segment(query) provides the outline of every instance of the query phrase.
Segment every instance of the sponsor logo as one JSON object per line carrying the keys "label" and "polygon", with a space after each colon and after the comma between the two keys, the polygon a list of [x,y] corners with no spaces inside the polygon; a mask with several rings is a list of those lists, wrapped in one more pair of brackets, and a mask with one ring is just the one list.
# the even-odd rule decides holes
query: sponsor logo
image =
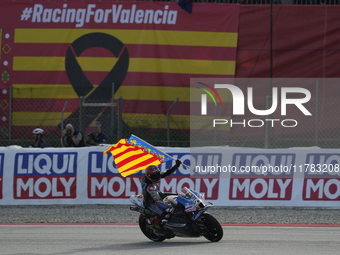
{"label": "sponsor logo", "polygon": [[[141,179],[144,175],[144,171],[140,171],[128,177],[121,177],[115,164],[112,155],[108,153],[105,157],[101,152],[89,152],[88,173],[88,198],[128,198],[132,195],[142,194]],[[218,198],[219,179],[209,175],[208,178],[198,178],[194,179],[190,178],[190,170],[181,165],[179,168],[172,176],[162,179],[160,185],[160,191],[164,192],[177,193],[181,191],[185,187],[193,189],[205,194],[205,198],[215,200]],[[192,155],[183,153],[173,154],[169,153],[172,157],[181,159],[183,163],[195,165],[196,163],[203,164],[208,162],[213,163],[214,157],[209,157],[208,154],[200,154]],[[174,161],[169,161],[158,166],[162,172],[170,168],[174,165]],[[221,160],[221,158],[215,158],[215,160]]]}
{"label": "sponsor logo", "polygon": [[325,201],[334,200],[339,201],[340,199],[340,178],[306,178],[304,179],[303,200],[316,200]]}
{"label": "sponsor logo", "polygon": [[63,198],[76,198],[76,184],[77,162],[77,153],[17,153],[15,157],[14,176],[14,199],[40,199]]}
{"label": "sponsor logo", "polygon": [[239,178],[231,178],[230,181],[229,199],[234,200],[290,200],[292,192],[292,178]]}
{"label": "sponsor logo", "polygon": [[251,177],[262,176],[267,177],[274,176],[274,177],[278,176],[293,177],[294,172],[295,160],[295,154],[269,153],[271,154],[247,153],[236,153],[233,154],[232,165],[234,167],[234,171],[231,171],[231,176]]}
{"label": "sponsor logo", "polygon": [[306,161],[304,167],[304,175],[303,200],[330,201],[340,201],[340,154],[327,153],[319,154],[307,154]]}
{"label": "sponsor logo", "polygon": [[330,177],[328,178],[339,177],[340,179],[340,154],[335,154],[330,153],[326,154],[307,154],[306,161],[303,169],[305,174],[305,177]]}
{"label": "sponsor logo", "polygon": [[236,170],[235,172],[231,172],[229,195],[229,199],[234,200],[291,200],[293,177],[294,172],[290,166],[294,166],[295,162],[295,154],[272,154],[234,154],[233,157],[232,163]]}
{"label": "sponsor logo", "polygon": [[[222,153],[182,153],[172,154],[170,153],[169,155],[176,159],[179,158],[182,162],[190,167],[189,169],[181,165],[178,169],[172,176],[187,176],[191,174],[195,176],[209,175],[209,178],[216,177],[220,176],[218,171],[213,171],[209,172],[209,166],[213,167],[217,165],[221,165],[222,157]],[[109,153],[105,156],[100,152],[90,152],[88,160],[88,175],[98,174],[102,175],[111,174],[109,175],[115,174],[119,175],[118,170],[114,162],[113,156]],[[170,168],[174,165],[174,161],[168,161],[158,166],[161,171],[165,171]],[[144,175],[144,171],[139,171],[134,175]]]}

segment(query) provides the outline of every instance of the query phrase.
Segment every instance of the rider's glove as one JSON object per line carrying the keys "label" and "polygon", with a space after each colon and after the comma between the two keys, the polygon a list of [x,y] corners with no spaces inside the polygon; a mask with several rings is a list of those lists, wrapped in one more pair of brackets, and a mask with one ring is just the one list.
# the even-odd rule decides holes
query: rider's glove
{"label": "rider's glove", "polygon": [[171,207],[168,207],[166,210],[166,212],[173,214],[175,212],[175,208]]}
{"label": "rider's glove", "polygon": [[181,164],[183,162],[179,159],[176,160],[176,165],[174,165],[178,168]]}

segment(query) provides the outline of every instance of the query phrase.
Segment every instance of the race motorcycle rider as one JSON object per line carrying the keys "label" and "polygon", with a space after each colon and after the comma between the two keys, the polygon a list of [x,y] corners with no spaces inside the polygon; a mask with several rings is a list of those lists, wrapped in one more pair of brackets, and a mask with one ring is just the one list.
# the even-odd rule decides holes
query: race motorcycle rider
{"label": "race motorcycle rider", "polygon": [[157,214],[149,220],[158,228],[161,228],[161,224],[167,223],[174,212],[174,208],[162,201],[167,196],[171,194],[167,193],[163,193],[159,191],[159,184],[161,179],[169,176],[173,174],[178,168],[182,162],[177,158],[176,163],[173,167],[162,173],[160,171],[158,167],[153,165],[149,166],[145,169],[145,176],[141,179],[141,183],[144,200],[143,202],[145,207],[150,209]]}

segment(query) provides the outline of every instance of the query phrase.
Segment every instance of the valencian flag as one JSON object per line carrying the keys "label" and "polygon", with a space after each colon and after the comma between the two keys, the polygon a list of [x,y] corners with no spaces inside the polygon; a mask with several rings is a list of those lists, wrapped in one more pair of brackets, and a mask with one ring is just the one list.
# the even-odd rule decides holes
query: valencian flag
{"label": "valencian flag", "polygon": [[116,165],[120,174],[125,177],[144,169],[150,165],[158,165],[173,159],[165,153],[158,150],[148,143],[137,137],[133,135],[128,139],[121,139],[116,145],[110,146],[107,150],[103,152],[105,156],[107,152],[111,152],[113,156]]}

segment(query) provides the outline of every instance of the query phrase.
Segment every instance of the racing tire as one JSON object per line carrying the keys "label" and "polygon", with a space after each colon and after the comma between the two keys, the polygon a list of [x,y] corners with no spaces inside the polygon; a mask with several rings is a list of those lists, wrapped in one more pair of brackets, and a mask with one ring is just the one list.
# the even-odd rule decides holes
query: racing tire
{"label": "racing tire", "polygon": [[203,236],[208,240],[212,242],[217,242],[221,240],[223,236],[223,230],[220,224],[212,215],[208,214],[204,214],[202,217],[202,221],[207,229],[207,231]]}
{"label": "racing tire", "polygon": [[139,221],[139,226],[144,235],[149,239],[155,242],[161,242],[165,240],[167,238],[163,236],[159,236],[155,234],[151,228],[148,228],[149,225],[148,220],[145,216],[141,215],[140,214]]}

